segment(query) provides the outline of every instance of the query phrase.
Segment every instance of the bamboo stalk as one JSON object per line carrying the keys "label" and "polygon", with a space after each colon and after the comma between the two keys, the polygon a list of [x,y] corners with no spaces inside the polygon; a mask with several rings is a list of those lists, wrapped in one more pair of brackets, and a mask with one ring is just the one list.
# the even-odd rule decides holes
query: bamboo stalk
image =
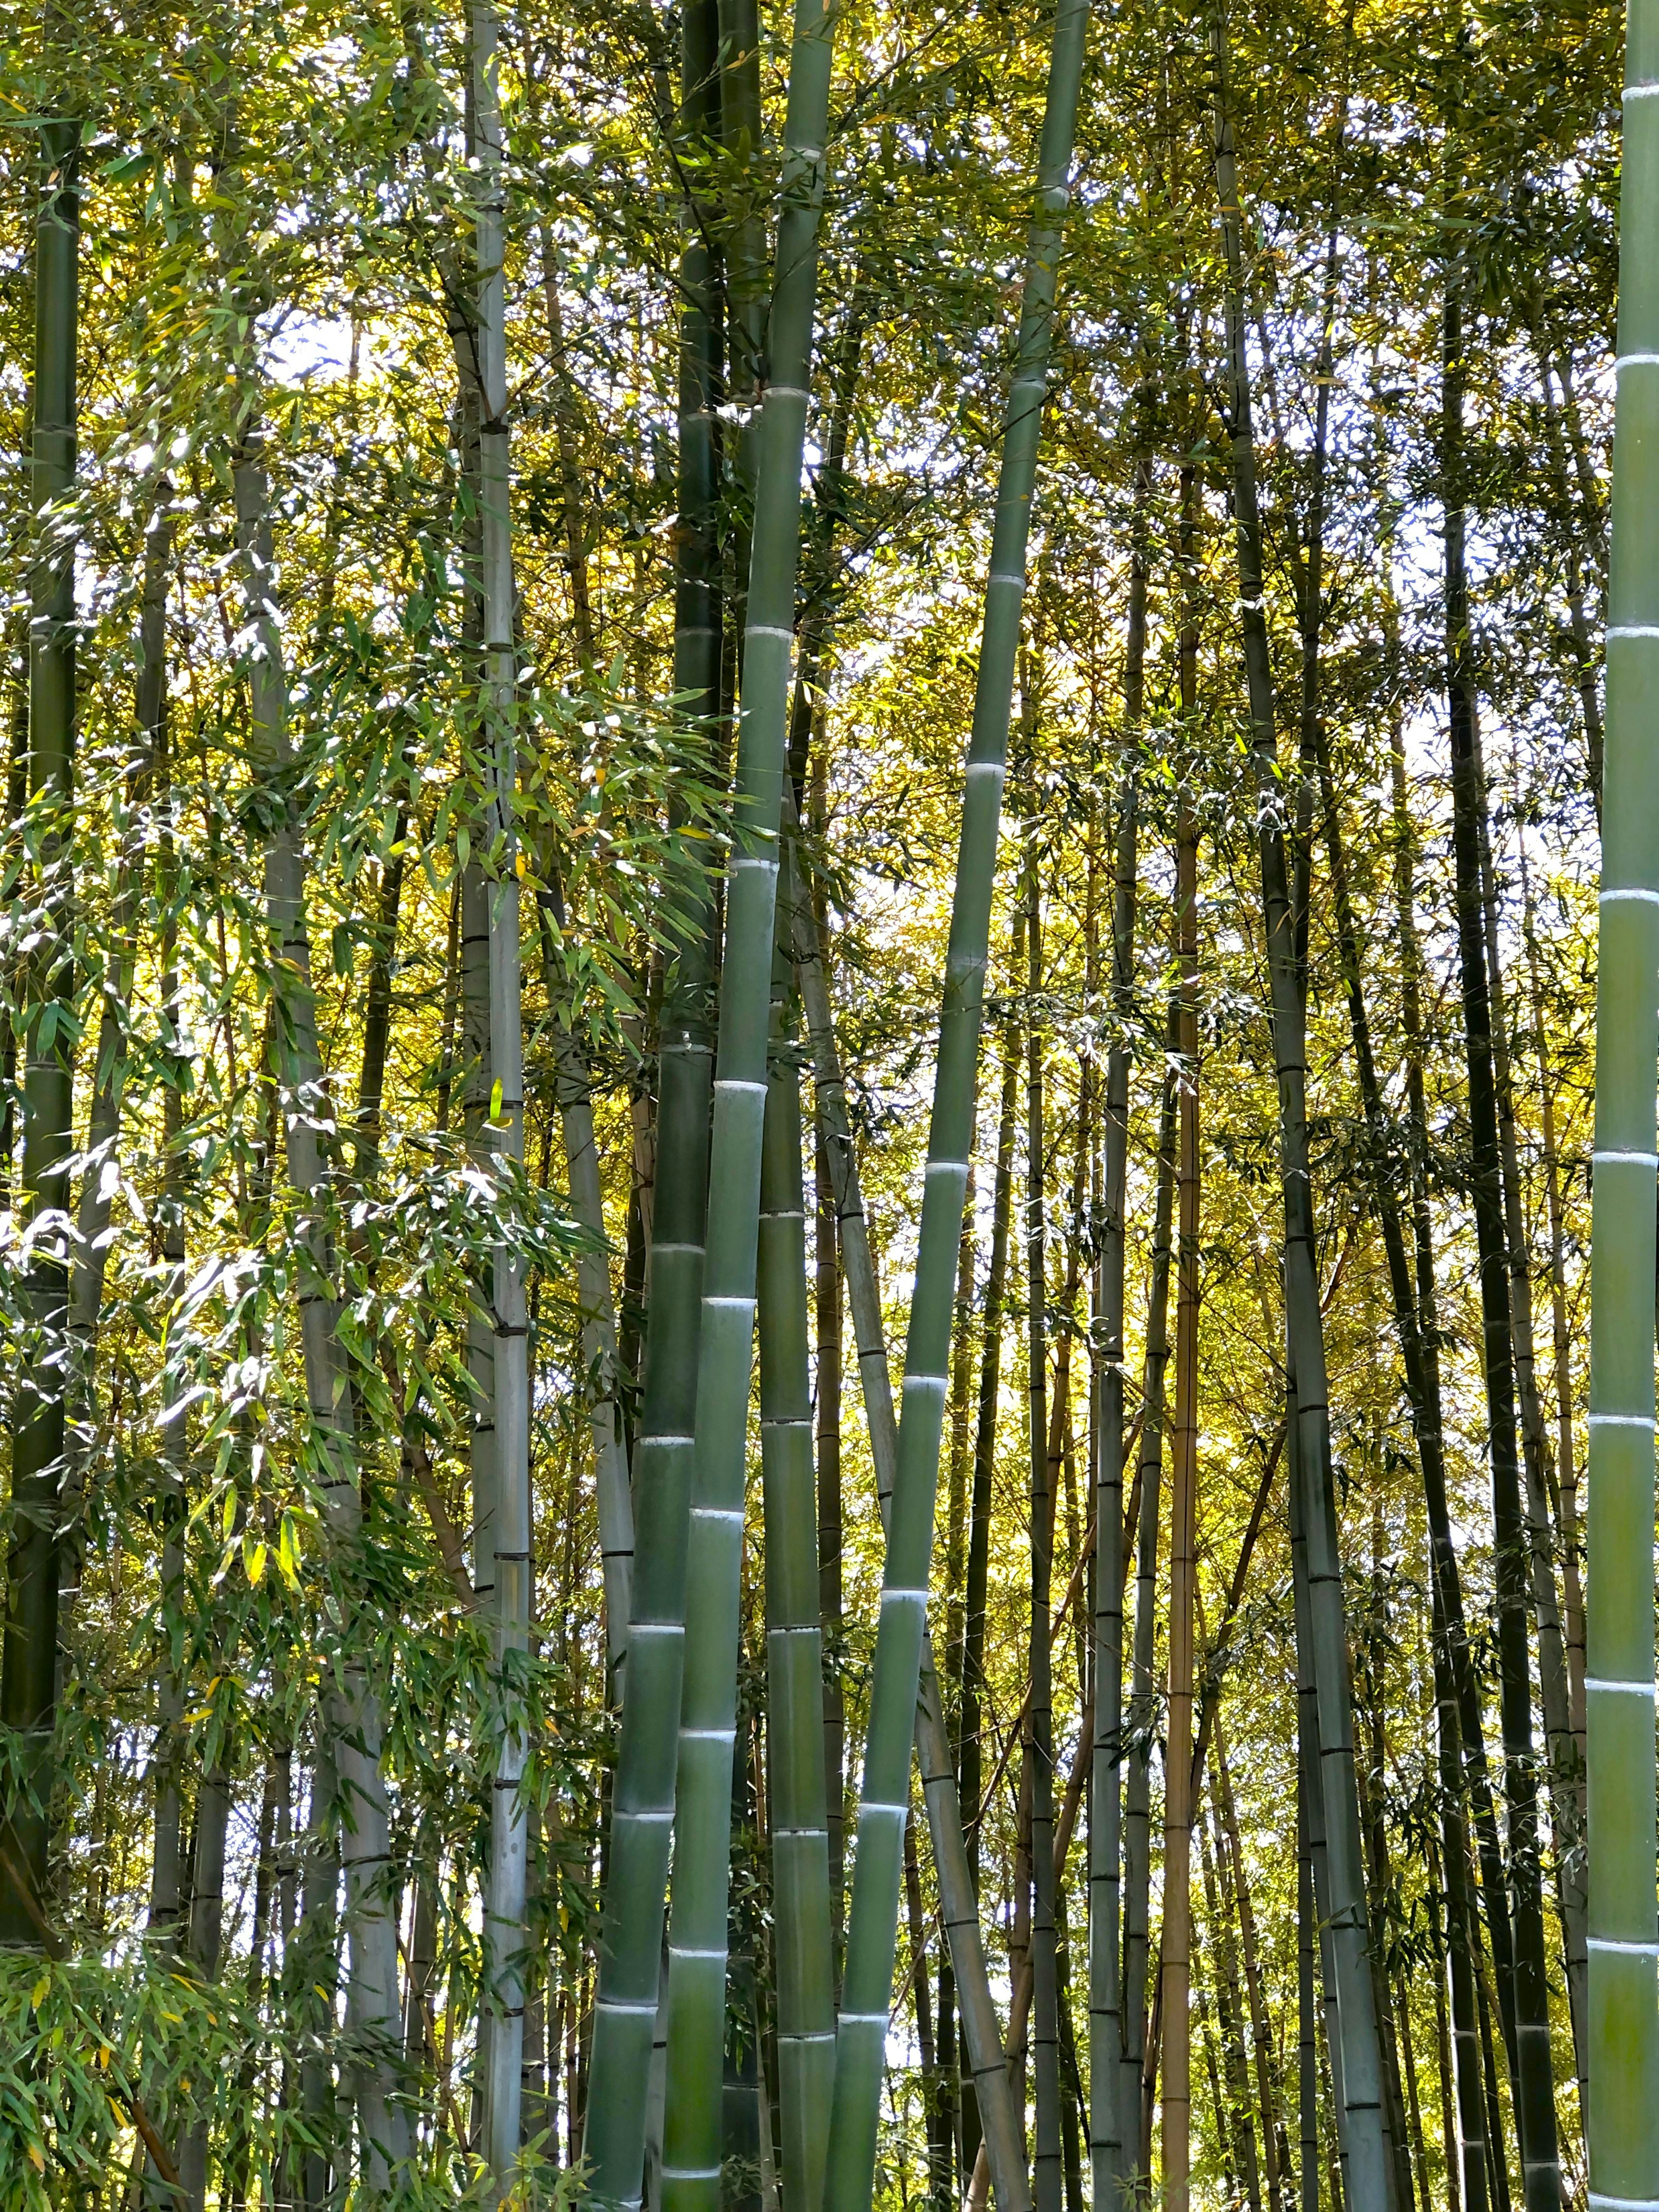
{"label": "bamboo stalk", "polygon": [[1496,1564],[1499,1692],[1507,1819],[1508,1874],[1513,1931],[1513,2080],[1527,2212],[1554,2212],[1560,2188],[1550,2045],[1528,1650],[1528,1585],[1530,1562],[1516,1453],[1515,1345],[1510,1308],[1510,1259],[1503,1211],[1492,992],[1486,959],[1480,852],[1480,773],[1476,724],[1476,693],[1464,551],[1462,424],[1464,264],[1455,254],[1447,266],[1443,301],[1441,447],[1445,555],[1444,603],[1456,913],[1470,1128],[1470,1189],[1478,1246]]}
{"label": "bamboo stalk", "polygon": [[[1025,1219],[1030,1546],[1029,1680],[1024,1740],[1031,1808],[1030,1956],[1032,1963],[1036,2212],[1060,2212],[1062,2173],[1054,1833],[1052,1632],[1049,1620],[1055,1499],[1051,1478],[1048,1412],[1047,1152],[1043,1036],[1036,1014],[1042,987],[1042,913],[1036,844],[1037,827],[1034,815],[1024,825],[1028,1018],[1027,1030]],[[1029,744],[1032,697],[1023,681]]]}
{"label": "bamboo stalk", "polygon": [[[27,988],[33,1005],[25,1069],[21,1209],[23,1227],[68,1212],[74,1130],[70,827],[76,730],[75,543],[59,511],[76,483],[80,124],[64,118],[40,124],[40,190],[34,234],[34,344],[30,499],[41,532],[29,569],[28,800],[40,821],[38,891],[46,917],[45,940],[31,956]],[[19,1378],[11,1449],[11,1529],[3,1659],[0,1662],[0,1717],[11,1759],[0,1832],[29,1890],[0,1889],[0,1941],[38,1948],[28,1897],[49,1895],[53,1729],[56,1717],[60,1553],[58,1499],[67,1432],[60,1342],[69,1321],[69,1254],[62,1237],[42,1234],[30,1240],[21,1298],[32,1335],[28,1374]],[[51,10],[47,34],[59,38],[67,23]]]}
{"label": "bamboo stalk", "polygon": [[[930,1640],[925,1638],[914,1726],[945,1933],[951,1953],[972,2087],[999,2212],[1030,2212],[1023,2136],[1008,2089],[1002,2042],[981,1936],[975,1875],[970,1864],[951,1746]],[[794,911],[796,957],[837,1216],[879,1505],[885,1519],[896,1476],[897,1442],[884,1334],[830,1000],[811,904],[793,880],[785,891]]]}
{"label": "bamboo stalk", "polygon": [[1297,1462],[1306,1497],[1310,1631],[1314,1639],[1314,1669],[1341,2053],[1341,2094],[1347,2105],[1352,2212],[1388,2212],[1390,2183],[1381,2112],[1381,2070],[1354,1778],[1342,1585],[1331,1453],[1323,1324],[1316,1262],[1313,1198],[1307,1131],[1305,1028],[1279,786],[1273,685],[1267,624],[1244,302],[1243,250],[1224,16],[1214,20],[1216,183],[1227,267],[1226,320],[1234,503],[1244,662],[1259,791],[1259,859],[1279,1110],[1280,1158],[1285,1224],[1285,1303],[1300,1434]]}
{"label": "bamboo stalk", "polygon": [[[635,1528],[628,1648],[628,1681],[617,1761],[582,2143],[594,2195],[603,2206],[636,2207],[643,2189],[648,2130],[663,2090],[659,2045],[663,1937],[682,1697],[689,1526],[707,1226],[713,1062],[708,1006],[714,911],[707,883],[694,883],[683,930],[670,951],[659,1062],[656,1178],[650,1243],[641,1417],[633,1461]],[[712,731],[720,703],[721,641],[714,414],[722,347],[700,209],[688,207],[681,265],[674,680],[691,728]],[[681,139],[710,136],[719,116],[718,32],[710,0],[682,9]]]}
{"label": "bamboo stalk", "polygon": [[834,21],[821,0],[797,0],[769,337],[770,372],[757,434],[757,479],[746,609],[735,791],[736,830],[728,873],[709,1168],[710,1207],[701,1320],[690,1522],[687,1551],[685,1656],[675,1801],[675,1868],[668,1969],[668,2070],[663,2172],[664,2212],[714,2212],[720,2197],[720,2063],[725,2005],[732,1774],[748,1413],[755,1314],[756,1260],[769,1017],[799,536],[800,487],[813,337]]}
{"label": "bamboo stalk", "polygon": [[1016,372],[1008,396],[955,887],[915,1288],[907,1340],[901,1430],[873,1673],[837,2057],[828,2203],[833,2212],[867,2212],[874,2181],[879,2098],[896,1929],[903,1813],[925,1627],[954,1284],[967,1176],[997,842],[1036,459],[1053,331],[1057,270],[1084,59],[1087,0],[1059,0],[1037,179],[1038,204],[1029,237]]}
{"label": "bamboo stalk", "polygon": [[1195,1522],[1197,1472],[1197,1329],[1200,1295],[1199,1068],[1197,1029],[1197,831],[1188,797],[1182,790],[1177,829],[1176,900],[1180,990],[1177,1049],[1181,1062],[1177,1166],[1177,1288],[1175,1402],[1171,1438],[1170,1576],[1161,1981],[1163,1985],[1162,2144],[1164,2201],[1172,2212],[1187,2212],[1190,2188],[1191,2061],[1189,2034],[1191,1942],[1190,1865],[1194,1809],[1193,1776],[1194,1613],[1196,1588]]}
{"label": "bamboo stalk", "polygon": [[1607,667],[1606,772],[1597,992],[1589,1470],[1587,1662],[1589,1833],[1593,1875],[1589,1902],[1589,2186],[1601,2199],[1659,2198],[1659,2008],[1654,1997],[1659,1922],[1656,1911],[1653,1572],[1654,1482],[1655,1065],[1659,1054],[1659,746],[1655,741],[1653,666],[1659,628],[1659,512],[1651,495],[1650,453],[1659,426],[1659,280],[1655,214],[1659,206],[1659,7],[1636,0],[1628,11]]}
{"label": "bamboo stalk", "polygon": [[814,2212],[821,2201],[834,2063],[833,1952],[823,1743],[823,1669],[808,1354],[805,1218],[798,1050],[787,1026],[783,952],[779,953],[761,1177],[757,1275],[762,1456],[766,1540],[767,1717],[776,1991],[781,2171],[786,2201]]}

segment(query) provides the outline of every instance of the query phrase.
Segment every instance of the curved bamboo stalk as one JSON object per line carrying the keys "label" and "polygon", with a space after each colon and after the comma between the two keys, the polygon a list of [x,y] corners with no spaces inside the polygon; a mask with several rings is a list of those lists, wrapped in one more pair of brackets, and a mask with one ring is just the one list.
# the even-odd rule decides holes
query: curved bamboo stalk
{"label": "curved bamboo stalk", "polygon": [[1607,668],[1592,1241],[1588,1538],[1587,1692],[1589,1852],[1589,2185],[1595,2201],[1659,2199],[1659,2015],[1655,1984],[1659,1928],[1655,1903],[1654,1495],[1655,1065],[1659,1056],[1659,731],[1655,714],[1659,647],[1659,511],[1650,481],[1652,448],[1659,433],[1659,6],[1633,0],[1628,14]]}

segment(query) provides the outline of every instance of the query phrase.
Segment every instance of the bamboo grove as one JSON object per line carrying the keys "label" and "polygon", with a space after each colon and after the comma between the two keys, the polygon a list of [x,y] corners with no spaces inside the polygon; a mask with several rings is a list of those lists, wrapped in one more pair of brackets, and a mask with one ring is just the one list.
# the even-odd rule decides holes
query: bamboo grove
{"label": "bamboo grove", "polygon": [[1659,13],[1505,0],[988,0],[975,12],[864,0],[398,0],[35,8],[3,15],[0,364],[5,730],[0,1233],[7,1565],[0,1719],[0,2205],[23,2209],[599,2205],[609,2212],[1552,2212],[1659,2205],[1653,1593],[1659,544],[1649,481],[1659,348]]}

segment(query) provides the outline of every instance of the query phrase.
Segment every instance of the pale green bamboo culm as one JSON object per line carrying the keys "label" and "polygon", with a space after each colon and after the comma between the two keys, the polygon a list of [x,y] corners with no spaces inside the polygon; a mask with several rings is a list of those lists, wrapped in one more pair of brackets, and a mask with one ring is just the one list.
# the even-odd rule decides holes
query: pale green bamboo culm
{"label": "pale green bamboo culm", "polygon": [[1056,282],[1087,29],[1087,0],[1060,0],[1055,23],[1014,376],[1007,401],[940,1024],[939,1048],[901,1407],[899,1447],[874,1662],[840,2021],[826,2202],[830,2212],[868,2212],[872,2195],[915,1717],[924,1635],[956,1276],[965,1195],[1006,753],[1023,605],[1030,511],[1054,324]]}
{"label": "pale green bamboo culm", "polygon": [[[680,1719],[688,1528],[706,1226],[712,1066],[708,1004],[712,906],[702,878],[689,896],[670,951],[658,1071],[657,1154],[640,1424],[634,1455],[635,1541],[626,1681],[613,1802],[584,2143],[592,2197],[603,2206],[637,2207],[642,2191],[661,1991],[661,1953]],[[676,534],[674,690],[693,729],[707,729],[718,708],[721,647],[714,427],[721,349],[703,214],[687,208],[680,270],[678,526]],[[714,0],[688,0],[682,11],[682,137],[692,142],[712,136],[720,118]]]}
{"label": "pale green bamboo culm", "polygon": [[1659,2010],[1656,1999],[1654,1550],[1656,1064],[1659,1043],[1659,0],[1631,0],[1627,25],[1607,693],[1594,1168],[1589,1457],[1587,1662],[1589,1826],[1589,2162],[1592,2207],[1659,2204]]}
{"label": "pale green bamboo culm", "polygon": [[[473,140],[476,148],[480,574],[483,653],[481,744],[484,762],[488,861],[490,1133],[507,1189],[523,1162],[524,1139],[520,893],[515,813],[514,659],[503,237],[503,143],[498,88],[497,27],[493,6],[484,0],[471,14]],[[529,1825],[521,1785],[527,1747],[520,1713],[528,1656],[531,1606],[528,1334],[524,1261],[505,1239],[492,1253],[490,1304],[495,1490],[491,1518],[497,1714],[489,1864],[483,1925],[486,2014],[485,2149],[495,2201],[509,2192],[519,2165],[521,2134]]]}
{"label": "pale green bamboo culm", "polygon": [[[24,1287],[24,1305],[39,1340],[18,1396],[12,1452],[13,1559],[6,1597],[0,1717],[15,1760],[0,1840],[29,1895],[19,1895],[13,1877],[0,1881],[0,1942],[39,1948],[40,1904],[49,1897],[51,1760],[56,1691],[59,1569],[58,1499],[66,1435],[61,1342],[68,1321],[68,1255],[57,1237],[33,1244]],[[41,194],[36,226],[34,381],[31,497],[35,516],[51,514],[30,573],[29,793],[56,817],[42,848],[43,902],[56,930],[69,924],[63,842],[71,803],[75,727],[74,547],[54,510],[74,488],[79,220],[77,123],[55,120],[40,125]],[[69,997],[73,980],[67,945],[49,942],[32,962],[34,982],[24,1091],[23,1198],[27,1220],[68,1211],[74,1130]]]}
{"label": "pale green bamboo culm", "polygon": [[716,2212],[720,2201],[732,1791],[748,1413],[752,1358],[760,1175],[775,925],[805,446],[834,21],[820,0],[797,0],[769,327],[769,372],[757,442],[757,468],[734,793],[735,837],[728,870],[709,1171],[709,1211],[698,1371],[668,1971],[667,2073],[662,2177],[663,2212]]}
{"label": "pale green bamboo culm", "polygon": [[[949,1733],[930,1638],[925,1641],[915,1731],[943,1925],[953,1968],[966,2059],[983,2130],[982,2146],[999,2212],[1030,2212],[1023,2126],[1016,2120],[1000,2022],[991,1990]],[[887,1525],[896,1471],[897,1438],[884,1327],[871,1251],[829,988],[811,900],[804,893],[795,845],[786,848],[783,897],[793,912],[794,957],[809,1034],[818,1115],[823,1127],[880,1512]],[[797,825],[786,793],[786,821],[793,837]]]}
{"label": "pale green bamboo culm", "polygon": [[[786,2204],[816,2212],[821,2202],[834,2066],[835,2018],[823,1716],[823,1668],[808,1340],[799,1049],[787,1024],[787,960],[777,959],[762,1167],[757,1268],[760,1401],[765,1547],[769,1762],[771,1823],[781,2183]],[[785,934],[793,920],[787,903],[779,919]]]}

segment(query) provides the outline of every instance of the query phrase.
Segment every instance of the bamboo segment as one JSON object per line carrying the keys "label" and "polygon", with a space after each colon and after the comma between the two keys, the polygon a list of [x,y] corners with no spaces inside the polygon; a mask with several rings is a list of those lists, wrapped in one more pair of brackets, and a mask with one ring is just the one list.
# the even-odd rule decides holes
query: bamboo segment
{"label": "bamboo segment", "polygon": [[872,1684],[841,2018],[827,2202],[834,2212],[867,2212],[873,2188],[878,2112],[891,1990],[910,1742],[922,1650],[957,1249],[961,1232],[999,824],[1036,458],[1054,313],[1056,277],[1084,54],[1087,0],[1059,0],[1042,134],[1036,213],[1030,234],[1017,365],[1006,414],[957,872],[915,1287],[907,1343],[900,1438]]}
{"label": "bamboo segment", "polygon": [[739,1595],[767,1044],[800,511],[800,486],[813,331],[834,20],[817,0],[799,0],[795,18],[769,337],[769,377],[760,421],[736,776],[736,835],[726,879],[726,919],[709,1167],[711,1203],[702,1311],[688,1565],[685,1656],[675,1804],[675,1862],[668,1971],[668,2066],[663,2176],[665,2212],[713,2212],[720,2199],[721,2084]]}
{"label": "bamboo segment", "polygon": [[[66,836],[71,799],[76,729],[75,546],[51,512],[72,493],[76,478],[80,125],[57,119],[40,125],[41,185],[35,232],[35,340],[31,499],[34,514],[49,516],[29,576],[28,794],[46,817],[41,851],[41,902],[52,918],[52,943],[32,960],[34,1012],[24,1085],[23,1201],[25,1223],[68,1210],[74,1131],[70,1006],[74,968],[60,936],[69,924]],[[0,1717],[15,1764],[6,1793],[3,1835],[31,1896],[19,1895],[11,1879],[0,1885],[0,1942],[38,1948],[40,1903],[49,1896],[49,1821],[58,1631],[58,1503],[67,1426],[59,1346],[69,1317],[68,1254],[60,1238],[33,1242],[22,1297],[37,1340],[34,1370],[18,1395],[11,1458],[12,1538],[0,1687]]]}
{"label": "bamboo segment", "polygon": [[[706,886],[698,887],[672,954],[659,1062],[656,1199],[653,1215],[641,1421],[634,1456],[635,1528],[624,1702],[614,1793],[583,2147],[594,2196],[604,2205],[636,2205],[642,2186],[678,1759],[693,1440],[707,1221],[712,1057],[708,1004],[713,913]],[[692,722],[708,728],[720,704],[720,639],[714,413],[721,350],[703,228],[689,210],[682,264],[674,686]],[[682,131],[707,135],[718,118],[717,32],[709,0],[682,10]]]}
{"label": "bamboo segment", "polygon": [[762,1460],[764,1492],[769,1791],[772,1846],[781,2179],[787,2203],[815,2212],[822,2196],[834,2063],[834,2007],[828,1828],[823,1753],[823,1644],[820,1614],[806,1297],[806,1274],[799,1054],[785,1025],[782,988],[776,989],[763,1151],[757,1265]]}
{"label": "bamboo segment", "polygon": [[1592,1238],[1588,1535],[1587,1668],[1589,1815],[1589,2154],[1592,2204],[1659,2203],[1659,2005],[1656,2001],[1653,1566],[1656,1060],[1659,1054],[1659,725],[1655,724],[1659,646],[1659,514],[1650,479],[1659,415],[1659,5],[1634,0],[1628,14],[1607,670]]}

